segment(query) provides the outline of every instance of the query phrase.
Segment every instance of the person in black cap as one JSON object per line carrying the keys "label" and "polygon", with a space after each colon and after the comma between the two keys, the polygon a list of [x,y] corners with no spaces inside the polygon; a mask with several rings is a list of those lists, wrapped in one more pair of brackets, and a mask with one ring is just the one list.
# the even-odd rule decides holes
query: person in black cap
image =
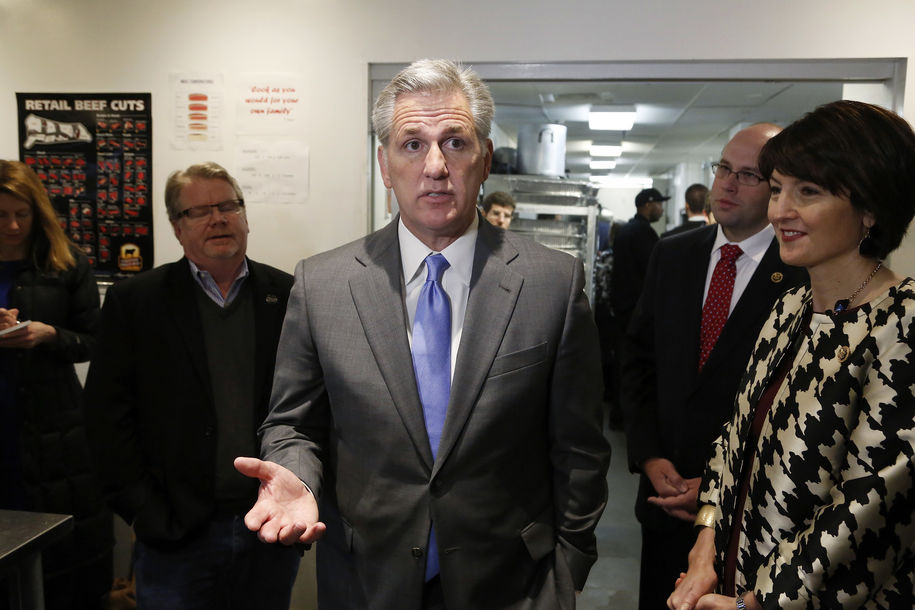
{"label": "person in black cap", "polygon": [[660,237],[650,224],[660,219],[663,213],[663,202],[670,198],[663,195],[657,189],[649,188],[639,192],[635,199],[636,214],[628,223],[619,229],[613,244],[614,264],[611,279],[611,305],[618,329],[624,332],[640,295],[652,248]]}
{"label": "person in black cap", "polygon": [[[663,202],[669,199],[652,187],[639,192],[635,199],[637,212],[631,220],[618,229],[612,243],[613,261],[610,280],[610,314],[608,322],[609,349],[605,349],[604,354],[619,354],[619,342],[625,332],[641,292],[651,252],[659,237],[650,224],[660,219],[663,213]],[[618,381],[620,372],[619,358],[608,356],[611,361],[608,367],[605,360],[605,370],[610,371],[609,377],[605,376],[606,399],[609,404],[608,420],[611,428],[618,429],[623,425],[623,415]]]}

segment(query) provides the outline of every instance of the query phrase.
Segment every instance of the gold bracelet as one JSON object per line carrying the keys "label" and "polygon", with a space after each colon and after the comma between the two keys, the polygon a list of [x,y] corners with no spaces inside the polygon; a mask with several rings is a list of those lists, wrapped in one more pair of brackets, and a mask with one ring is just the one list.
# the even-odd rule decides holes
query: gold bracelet
{"label": "gold bracelet", "polygon": [[696,518],[694,522],[695,526],[714,527],[715,517],[715,507],[712,505],[703,505],[699,510]]}

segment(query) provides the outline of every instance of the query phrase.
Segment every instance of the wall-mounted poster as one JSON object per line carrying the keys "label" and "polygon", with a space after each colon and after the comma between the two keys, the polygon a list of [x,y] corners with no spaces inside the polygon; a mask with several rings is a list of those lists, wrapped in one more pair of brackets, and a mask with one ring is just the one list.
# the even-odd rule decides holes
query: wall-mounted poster
{"label": "wall-mounted poster", "polygon": [[153,220],[150,190],[152,182],[152,148],[151,95],[147,93],[101,93],[95,94],[17,93],[20,160],[34,169],[43,182],[67,234],[88,256],[100,279],[118,279],[153,267]]}
{"label": "wall-mounted poster", "polygon": [[222,150],[223,112],[223,78],[221,74],[180,74],[174,73],[169,75],[172,109],[172,146],[178,150]]}

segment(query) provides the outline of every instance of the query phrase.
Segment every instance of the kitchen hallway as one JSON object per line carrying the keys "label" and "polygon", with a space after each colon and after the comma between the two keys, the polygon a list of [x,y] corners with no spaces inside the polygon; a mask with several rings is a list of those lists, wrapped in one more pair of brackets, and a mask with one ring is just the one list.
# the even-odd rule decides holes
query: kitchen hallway
{"label": "kitchen hallway", "polygon": [[640,527],[634,515],[634,505],[639,478],[629,472],[627,467],[625,435],[619,430],[608,430],[607,435],[612,447],[612,457],[608,474],[609,498],[608,505],[599,523],[596,531],[599,557],[592,569],[588,580],[578,599],[577,610],[635,610],[638,605],[639,564],[640,548]]}

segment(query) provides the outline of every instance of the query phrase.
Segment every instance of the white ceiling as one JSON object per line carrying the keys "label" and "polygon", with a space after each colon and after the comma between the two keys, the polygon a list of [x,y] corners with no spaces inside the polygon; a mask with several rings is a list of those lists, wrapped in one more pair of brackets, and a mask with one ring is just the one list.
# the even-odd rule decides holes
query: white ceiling
{"label": "white ceiling", "polygon": [[[567,170],[577,177],[590,172],[588,148],[580,141],[591,140],[595,143],[619,144],[624,141],[624,151],[611,175],[663,177],[670,174],[678,163],[685,161],[705,162],[717,159],[733,128],[739,124],[766,121],[786,125],[818,105],[842,98],[842,82],[730,81],[687,82],[509,81],[486,80],[496,103],[495,123],[512,138],[516,138],[518,126],[528,123],[558,123],[567,125]],[[635,105],[637,112],[636,125],[628,132],[591,132],[586,118],[591,104]]]}

